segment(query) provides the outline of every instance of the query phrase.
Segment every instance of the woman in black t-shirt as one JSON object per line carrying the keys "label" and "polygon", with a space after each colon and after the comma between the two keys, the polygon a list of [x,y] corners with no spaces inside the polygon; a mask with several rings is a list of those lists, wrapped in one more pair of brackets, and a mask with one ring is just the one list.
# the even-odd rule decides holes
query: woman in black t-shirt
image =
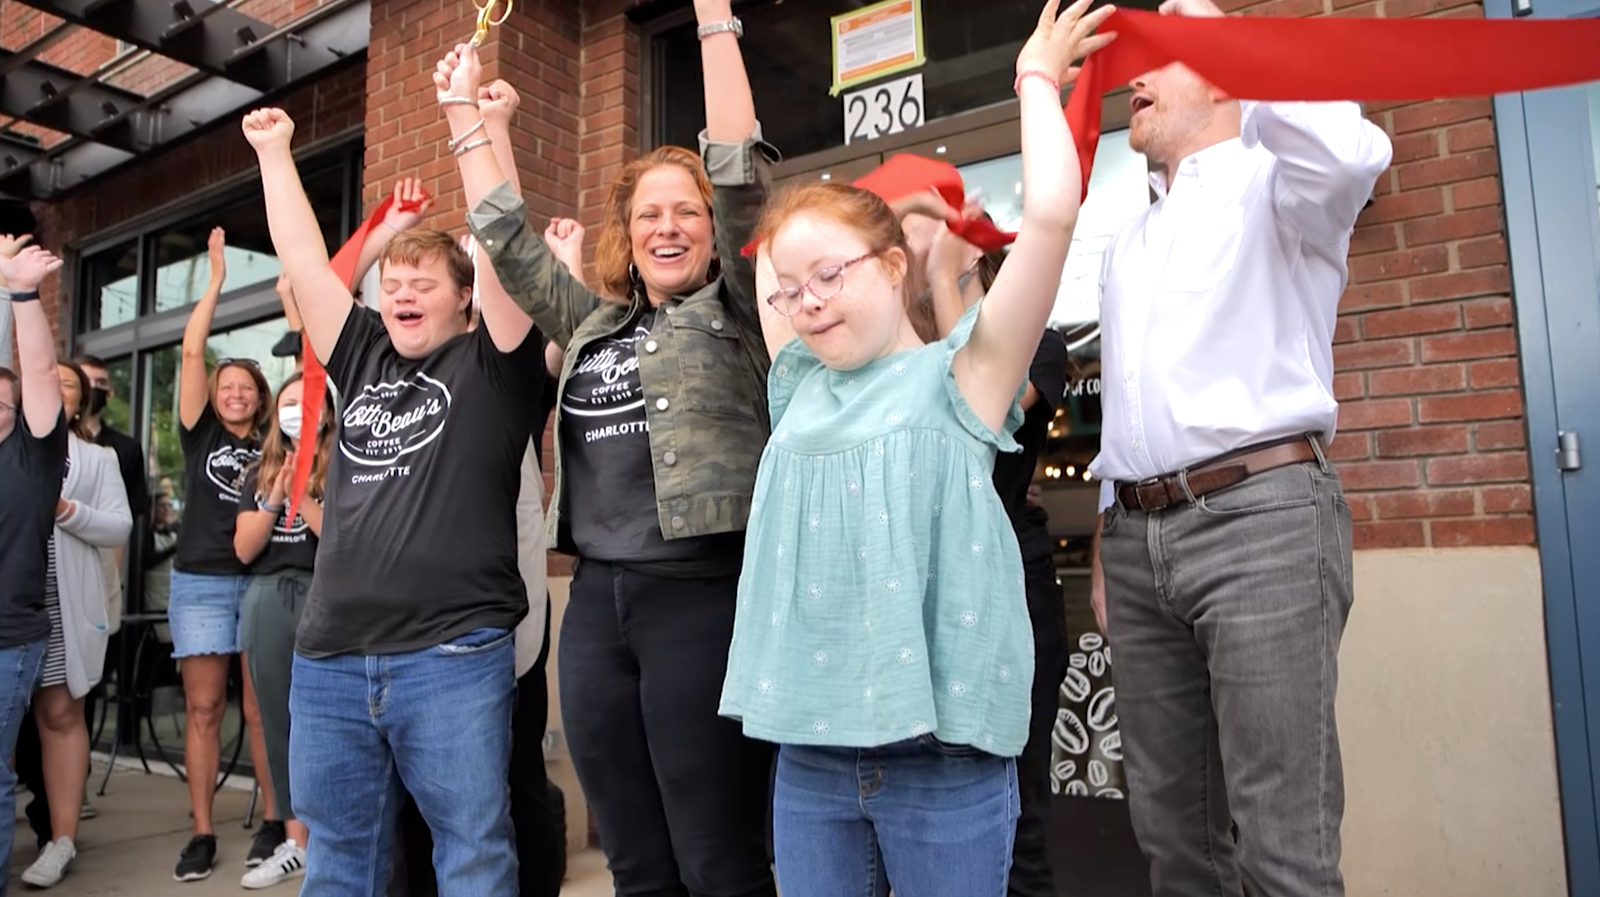
{"label": "woman in black t-shirt", "polygon": [[[216,843],[211,816],[220,758],[220,725],[225,707],[230,655],[238,652],[239,613],[249,571],[236,555],[233,542],[240,481],[245,468],[259,456],[259,439],[271,415],[270,389],[256,361],[245,359],[220,359],[207,377],[206,343],[225,276],[223,231],[218,227],[209,236],[210,283],[191,313],[183,338],[179,385],[180,441],[184,459],[185,494],[171,580],[168,613],[175,659],[180,659],[186,706],[185,760],[195,835],[181,854],[173,877],[182,882],[208,877],[215,860]],[[252,763],[259,779],[265,767],[257,747],[261,739],[253,689],[246,675],[243,704],[251,733]]]}
{"label": "woman in black t-shirt", "polygon": [[276,399],[277,425],[263,438],[261,458],[246,469],[240,493],[234,544],[238,559],[252,568],[241,611],[240,644],[250,678],[256,690],[271,787],[264,790],[264,826],[284,827],[285,838],[272,855],[245,875],[242,884],[248,888],[263,888],[304,873],[308,832],[303,824],[292,818],[288,767],[289,697],[295,633],[310,584],[323,518],[322,499],[335,416],[331,402],[325,401],[309,480],[292,522],[287,517],[292,478],[302,434],[302,374],[296,373],[280,385]]}

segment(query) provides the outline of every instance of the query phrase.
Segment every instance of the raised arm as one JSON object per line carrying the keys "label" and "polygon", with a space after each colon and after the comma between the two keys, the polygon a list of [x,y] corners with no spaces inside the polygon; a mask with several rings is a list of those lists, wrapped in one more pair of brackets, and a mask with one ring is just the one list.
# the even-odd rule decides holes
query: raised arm
{"label": "raised arm", "polygon": [[1241,104],[1243,144],[1247,147],[1262,145],[1274,155],[1274,200],[1281,216],[1312,245],[1337,249],[1342,262],[1345,244],[1380,175],[1388,168],[1392,158],[1392,144],[1384,131],[1366,119],[1355,102],[1304,103],[1258,103],[1246,101]]}
{"label": "raised arm", "polygon": [[1058,0],[1048,0],[1035,30],[1017,58],[1024,205],[1021,227],[1008,259],[980,307],[969,341],[955,354],[951,369],[961,392],[980,419],[994,429],[1001,427],[1022,383],[1052,306],[1079,210],[1082,176],[1060,102],[1060,86],[1077,76],[1072,61],[1108,43],[1111,37],[1089,35],[1115,9],[1109,5],[1084,16],[1091,0],[1078,0],[1057,19]]}
{"label": "raised arm", "polygon": [[[381,257],[388,243],[401,232],[417,226],[427,214],[432,205],[432,198],[426,196],[420,178],[403,178],[396,182],[392,192],[393,203],[386,212],[378,227],[369,234],[359,253],[352,280],[356,284],[360,283],[368,271]],[[416,206],[408,210],[405,206]]]}
{"label": "raised arm", "polygon": [[[482,323],[499,351],[510,353],[524,342],[533,326],[532,318],[519,307],[503,287],[492,263],[477,263],[476,267],[478,296]],[[484,88],[473,85],[460,84],[461,89],[479,97],[479,110],[485,125],[481,133],[493,142],[490,148],[498,166],[505,166],[511,173],[511,187],[516,190],[517,182],[511,144],[510,123],[519,101],[518,94],[502,80]],[[472,73],[458,70],[457,77],[464,82]]]}
{"label": "raised arm", "polygon": [[282,109],[271,108],[252,111],[242,121],[245,136],[257,153],[271,239],[296,298],[310,344],[319,361],[327,363],[354,303],[350,290],[333,271],[319,225],[305,193],[291,150],[294,123]]}
{"label": "raised arm", "polygon": [[43,439],[55,431],[61,415],[61,393],[54,341],[48,317],[38,299],[38,286],[62,266],[61,260],[40,247],[25,245],[32,237],[13,238],[8,235],[0,237],[0,279],[11,297],[17,346],[17,364],[21,382],[20,395],[23,415],[28,430],[35,438]]}
{"label": "raised arm", "polygon": [[179,383],[179,420],[185,430],[192,429],[199,420],[209,400],[207,360],[205,354],[206,344],[210,334],[217,303],[226,276],[225,257],[225,232],[220,228],[213,228],[208,237],[209,282],[205,291],[195,304],[185,328],[181,351]]}
{"label": "raised arm", "polygon": [[518,307],[528,314],[545,335],[565,346],[578,325],[603,301],[554,258],[538,232],[527,226],[527,206],[490,148],[497,142],[484,134],[488,124],[480,111],[479,64],[476,50],[463,43],[439,62],[432,78],[449,124],[468,209],[467,223],[492,264],[504,289]]}

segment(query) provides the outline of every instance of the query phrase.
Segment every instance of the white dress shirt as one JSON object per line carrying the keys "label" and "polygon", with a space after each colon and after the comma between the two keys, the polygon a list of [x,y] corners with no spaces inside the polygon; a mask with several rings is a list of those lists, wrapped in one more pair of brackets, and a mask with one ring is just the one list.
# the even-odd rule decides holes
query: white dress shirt
{"label": "white dress shirt", "polygon": [[1241,137],[1208,147],[1180,162],[1169,190],[1159,174],[1151,176],[1158,200],[1119,231],[1104,251],[1101,276],[1101,362],[1103,417],[1100,453],[1088,468],[1102,483],[1099,506],[1102,511],[1112,502],[1112,481],[1137,481],[1182,469],[1230,451],[1273,439],[1312,431],[1332,440],[1338,412],[1333,393],[1332,339],[1339,300],[1347,278],[1346,260],[1353,224],[1393,155],[1388,135],[1365,119],[1355,103],[1243,103]]}

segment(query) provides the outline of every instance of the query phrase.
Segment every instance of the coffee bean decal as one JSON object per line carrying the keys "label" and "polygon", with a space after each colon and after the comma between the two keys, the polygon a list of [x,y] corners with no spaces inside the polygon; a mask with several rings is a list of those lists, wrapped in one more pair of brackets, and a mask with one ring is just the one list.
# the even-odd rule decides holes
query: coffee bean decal
{"label": "coffee bean decal", "polygon": [[1093,631],[1080,635],[1068,661],[1068,668],[1058,692],[1058,710],[1051,740],[1051,791],[1057,795],[1123,799],[1125,795],[1121,737],[1117,725],[1114,688],[1111,679],[1111,651],[1103,636]]}

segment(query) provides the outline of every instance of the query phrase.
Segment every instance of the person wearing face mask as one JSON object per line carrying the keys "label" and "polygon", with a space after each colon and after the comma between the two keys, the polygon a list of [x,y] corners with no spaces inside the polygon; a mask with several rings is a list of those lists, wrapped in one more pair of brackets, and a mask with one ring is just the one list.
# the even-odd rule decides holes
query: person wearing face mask
{"label": "person wearing face mask", "polygon": [[307,826],[292,817],[288,768],[289,700],[295,633],[310,585],[323,517],[322,499],[335,410],[325,401],[321,430],[314,442],[312,472],[292,522],[287,509],[296,453],[301,446],[303,374],[295,373],[278,388],[276,413],[277,424],[264,439],[261,458],[246,469],[241,487],[234,543],[238,559],[252,568],[241,611],[240,646],[256,689],[274,803],[284,818],[286,837],[271,857],[245,874],[241,883],[247,889],[265,888],[304,874]]}

